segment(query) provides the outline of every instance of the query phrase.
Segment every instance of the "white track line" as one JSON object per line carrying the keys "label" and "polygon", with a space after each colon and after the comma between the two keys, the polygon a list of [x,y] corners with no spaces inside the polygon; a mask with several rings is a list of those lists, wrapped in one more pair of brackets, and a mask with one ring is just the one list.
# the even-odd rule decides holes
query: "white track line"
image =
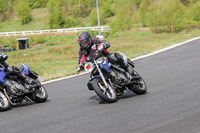
{"label": "white track line", "polygon": [[[160,50],[155,51],[149,54],[140,56],[133,59],[132,58],[133,61],[136,60],[151,56],[157,54],[171,49],[185,44],[196,40],[200,39],[200,37],[197,37],[186,41],[182,43],[175,44],[173,45]],[[58,81],[67,79],[75,77],[86,74],[88,73],[84,72],[78,75],[73,75],[65,77],[52,80],[47,81],[42,83],[42,84],[46,84]]]}

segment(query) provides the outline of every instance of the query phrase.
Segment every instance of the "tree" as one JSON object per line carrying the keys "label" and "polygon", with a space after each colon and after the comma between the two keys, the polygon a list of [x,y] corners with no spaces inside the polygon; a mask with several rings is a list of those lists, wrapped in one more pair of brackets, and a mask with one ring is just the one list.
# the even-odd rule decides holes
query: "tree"
{"label": "tree", "polygon": [[145,25],[150,27],[154,32],[164,32],[162,31],[169,32],[175,32],[180,31],[183,27],[183,25],[185,18],[184,19],[185,10],[184,6],[181,4],[179,0],[161,0],[157,1],[152,2],[154,3],[149,4],[145,10],[141,10],[146,12],[142,12],[144,16],[143,17],[143,21]]}
{"label": "tree", "polygon": [[199,0],[196,4],[191,7],[192,11],[193,20],[196,21],[200,21],[200,2]]}
{"label": "tree", "polygon": [[111,7],[112,1],[113,0],[108,0],[104,1],[104,2],[101,7],[102,13],[102,15],[105,17],[103,18],[108,18],[114,16],[114,12]]}
{"label": "tree", "polygon": [[49,24],[50,28],[63,28],[65,25],[65,19],[62,13],[61,6],[61,0],[49,0],[48,4],[47,5],[50,15],[49,18]]}
{"label": "tree", "polygon": [[[97,11],[97,10],[95,7],[91,12],[90,17],[89,15],[90,23],[92,26],[97,26],[98,24]],[[100,22],[101,26],[103,24],[105,24],[105,16],[103,15],[101,9],[99,13],[100,17]]]}
{"label": "tree", "polygon": [[149,23],[148,20],[149,20],[148,17],[149,17],[148,13],[152,4],[153,4],[153,0],[143,0],[141,4],[140,5],[139,11],[140,15],[140,19],[141,23],[144,27],[149,26],[150,21]]}
{"label": "tree", "polygon": [[62,4],[63,3],[62,7],[64,10],[66,14],[76,16],[82,17],[86,17],[90,15],[91,10],[96,6],[96,0],[62,0]]}
{"label": "tree", "polygon": [[[136,23],[138,23],[138,12],[137,5],[133,2],[135,1],[129,0],[125,0],[123,1],[118,1],[117,5],[116,6],[121,8],[117,8],[117,11],[115,12],[116,16],[115,14],[114,18],[110,24],[111,28],[110,34],[114,36],[115,36],[118,31],[125,31],[130,29],[133,28]],[[125,7],[127,8],[124,8]]]}
{"label": "tree", "polygon": [[20,18],[20,20],[21,24],[25,24],[29,23],[32,19],[31,12],[29,5],[29,1],[25,0],[16,0],[16,11],[18,15]]}

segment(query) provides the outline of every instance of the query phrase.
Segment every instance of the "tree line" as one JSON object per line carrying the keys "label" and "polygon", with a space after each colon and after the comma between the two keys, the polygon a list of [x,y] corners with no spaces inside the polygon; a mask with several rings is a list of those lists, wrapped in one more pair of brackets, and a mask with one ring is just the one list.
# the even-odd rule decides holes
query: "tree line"
{"label": "tree line", "polygon": [[[124,31],[140,26],[145,27],[149,27],[152,31],[157,33],[162,32],[178,32],[184,30],[188,30],[200,27],[200,0],[99,0],[99,7],[100,11],[101,25],[110,25],[112,29],[109,34],[115,35],[119,31]],[[82,24],[85,26],[97,26],[97,21],[96,0],[0,0],[0,21],[9,20],[10,14],[16,14],[20,19],[21,24],[27,24],[33,20],[31,13],[32,10],[36,8],[47,8],[49,13],[48,22],[50,28],[67,28]],[[81,18],[87,18],[85,23],[81,22]]]}

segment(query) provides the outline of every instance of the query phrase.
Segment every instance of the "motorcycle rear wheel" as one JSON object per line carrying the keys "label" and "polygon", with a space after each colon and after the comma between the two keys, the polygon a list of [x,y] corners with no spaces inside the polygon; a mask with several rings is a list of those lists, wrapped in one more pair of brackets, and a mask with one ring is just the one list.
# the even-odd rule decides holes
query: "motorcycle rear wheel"
{"label": "motorcycle rear wheel", "polygon": [[10,103],[4,93],[0,91],[0,111],[5,111],[9,109],[10,105]]}
{"label": "motorcycle rear wheel", "polygon": [[106,87],[103,82],[102,79],[98,78],[96,78],[92,80],[92,86],[97,95],[104,101],[110,103],[112,103],[116,101],[117,99],[116,93],[115,92],[113,88],[108,84],[109,88],[106,88]]}
{"label": "motorcycle rear wheel", "polygon": [[145,82],[143,78],[135,71],[134,72],[132,76],[134,77],[134,82],[133,83],[129,85],[129,89],[135,93],[139,95],[145,94],[147,90],[147,87]]}
{"label": "motorcycle rear wheel", "polygon": [[36,88],[36,90],[29,95],[29,98],[35,102],[39,103],[44,102],[47,100],[48,96],[47,92],[43,85],[40,86],[42,87]]}

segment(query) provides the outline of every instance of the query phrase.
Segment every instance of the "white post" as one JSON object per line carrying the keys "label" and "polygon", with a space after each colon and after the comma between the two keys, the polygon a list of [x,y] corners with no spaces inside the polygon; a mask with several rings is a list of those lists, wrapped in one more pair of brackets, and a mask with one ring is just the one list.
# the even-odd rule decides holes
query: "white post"
{"label": "white post", "polygon": [[98,4],[98,0],[96,0],[97,13],[98,21],[99,33],[98,37],[99,35],[99,37],[102,36],[101,33],[100,21],[99,12]]}

